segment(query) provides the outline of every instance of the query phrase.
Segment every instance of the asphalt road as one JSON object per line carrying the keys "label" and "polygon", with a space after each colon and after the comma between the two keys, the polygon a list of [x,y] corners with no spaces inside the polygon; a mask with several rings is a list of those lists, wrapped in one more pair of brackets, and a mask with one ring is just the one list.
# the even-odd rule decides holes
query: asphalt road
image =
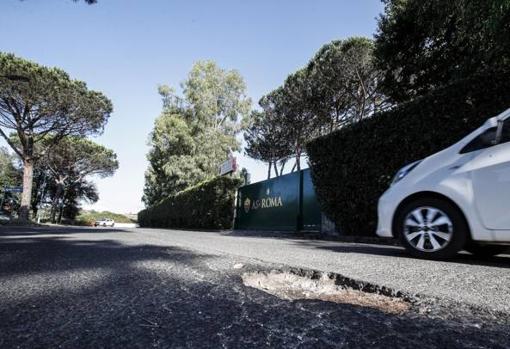
{"label": "asphalt road", "polygon": [[[482,262],[465,255],[451,262],[422,261],[406,257],[399,248],[284,238],[271,238],[200,232],[135,229],[41,228],[0,228],[0,348],[153,347],[303,347],[471,347],[510,348],[509,293],[510,255]],[[247,271],[280,269],[293,266],[339,273],[347,277],[411,294],[418,294],[424,301],[404,315],[394,315],[371,308],[313,300],[286,301],[242,284],[241,274]],[[423,311],[425,304],[430,313]]]}

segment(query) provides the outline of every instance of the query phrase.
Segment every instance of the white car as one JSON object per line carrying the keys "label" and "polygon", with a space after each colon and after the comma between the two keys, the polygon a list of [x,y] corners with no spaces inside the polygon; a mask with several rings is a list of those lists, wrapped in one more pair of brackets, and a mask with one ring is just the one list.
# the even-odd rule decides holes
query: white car
{"label": "white car", "polygon": [[94,226],[101,226],[105,227],[109,226],[110,227],[114,227],[115,223],[116,222],[112,219],[106,218],[102,218],[104,219],[99,220],[94,223]]}
{"label": "white car", "polygon": [[398,171],[390,187],[379,200],[377,235],[384,237],[398,237],[406,249],[414,256],[425,258],[447,258],[464,249],[476,255],[487,256],[499,254],[505,251],[510,243],[510,108],[499,115],[489,119],[479,128],[452,146],[426,158],[408,165]]}
{"label": "white car", "polygon": [[0,221],[6,222],[10,221],[10,217],[4,213],[2,212],[0,212]]}

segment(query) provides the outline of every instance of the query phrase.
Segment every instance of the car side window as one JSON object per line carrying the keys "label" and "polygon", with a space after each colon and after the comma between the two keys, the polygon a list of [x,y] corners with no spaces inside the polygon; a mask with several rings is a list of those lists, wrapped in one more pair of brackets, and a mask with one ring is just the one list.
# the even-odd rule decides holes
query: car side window
{"label": "car side window", "polygon": [[503,143],[510,142],[510,118],[508,118],[504,121],[503,125],[501,139],[500,143]]}
{"label": "car side window", "polygon": [[[488,129],[476,137],[463,148],[460,152],[462,154],[471,152],[487,148],[494,145],[494,142],[496,138],[497,127],[493,127]],[[510,142],[510,137],[509,140]]]}

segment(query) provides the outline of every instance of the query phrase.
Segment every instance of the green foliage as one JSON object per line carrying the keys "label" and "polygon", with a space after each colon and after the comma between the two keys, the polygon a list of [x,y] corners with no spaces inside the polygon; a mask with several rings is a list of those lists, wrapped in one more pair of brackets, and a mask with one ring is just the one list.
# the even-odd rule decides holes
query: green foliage
{"label": "green foliage", "polygon": [[469,79],[460,81],[391,110],[377,115],[310,142],[307,147],[315,189],[324,212],[331,217],[345,234],[374,234],[377,220],[377,200],[388,187],[393,176],[402,166],[430,155],[456,142],[481,125],[486,119],[503,111],[510,105],[510,72],[473,77]]}
{"label": "green foliage", "polygon": [[77,225],[89,226],[93,226],[96,221],[104,218],[108,218],[112,219],[117,223],[133,223],[135,222],[123,214],[119,214],[108,211],[96,211],[92,210],[88,211],[83,209],[76,218],[74,223]]}
{"label": "green foliage", "polygon": [[288,141],[286,137],[286,131],[280,118],[269,107],[264,111],[253,111],[251,115],[249,124],[244,133],[244,138],[246,142],[245,151],[247,155],[254,159],[263,161],[269,163],[269,173],[271,170],[271,165],[276,162],[289,156],[294,152],[292,146]]}
{"label": "green foliage", "polygon": [[[254,112],[246,131],[245,138],[247,144],[246,153],[251,157],[269,163],[268,178],[271,174],[271,164],[273,164],[277,175],[281,175],[286,162],[292,155],[295,159],[295,168],[299,170],[301,157],[304,153],[304,145],[313,138],[330,132],[347,124],[361,120],[386,107],[386,98],[380,93],[379,84],[381,72],[374,67],[373,42],[366,38],[355,37],[342,41],[334,41],[325,45],[319,50],[306,67],[288,76],[283,85],[263,97],[259,102],[262,112]],[[281,165],[280,172],[276,167],[278,161]]]}
{"label": "green foliage", "polygon": [[173,196],[164,199],[157,204],[142,211],[138,215],[138,221],[141,227],[146,227],[177,228],[198,229],[230,229],[233,223],[235,199],[235,194],[242,182],[239,178],[223,177],[218,177],[180,192]]}
{"label": "green foliage", "polygon": [[[78,212],[80,199],[90,202],[95,202],[99,199],[95,185],[86,180],[92,176],[98,176],[102,178],[112,176],[119,166],[116,154],[110,149],[84,138],[71,136],[63,139],[51,148],[51,151],[37,161],[34,179],[36,192],[45,191],[32,199],[32,206],[35,210],[40,201],[52,201],[51,220],[55,223],[58,206],[62,204],[58,222],[62,218],[74,219]],[[54,142],[52,138],[46,137],[41,143],[43,149],[50,143]]]}
{"label": "green foliage", "polygon": [[22,177],[22,173],[20,168],[16,164],[15,158],[3,147],[0,147],[0,191],[2,191],[4,187],[9,186],[21,186]]}
{"label": "green foliage", "polygon": [[84,180],[79,181],[81,182],[74,182],[64,191],[63,198],[63,203],[62,214],[59,218],[59,223],[65,220],[75,220],[76,216],[80,213],[80,206],[84,201],[88,203],[96,203],[99,199],[99,194],[96,187],[94,183]]}
{"label": "green foliage", "polygon": [[[53,147],[49,153],[44,157],[40,158],[38,165],[48,168],[56,177],[65,177],[75,180],[80,180],[88,176],[98,176],[102,178],[112,176],[119,165],[116,154],[112,150],[85,138],[77,137],[66,137]],[[49,138],[43,141],[42,144],[54,142]]]}
{"label": "green foliage", "polygon": [[362,37],[352,37],[343,41],[337,40],[323,46],[316,54],[306,67],[312,83],[312,95],[310,108],[314,113],[323,117],[325,125],[331,130],[336,129],[344,125],[361,120],[386,107],[386,99],[380,92],[379,84],[382,74],[380,70],[376,69],[374,59],[374,44],[372,40]]}
{"label": "green foliage", "polygon": [[[34,156],[33,146],[50,134],[56,143],[63,137],[69,135],[85,135],[101,133],[113,109],[110,101],[101,93],[89,90],[84,82],[72,79],[62,69],[45,67],[13,55],[0,52],[0,134],[19,156],[23,159]],[[16,145],[10,142],[9,133],[6,129],[16,132],[20,142]]]}
{"label": "green foliage", "polygon": [[386,8],[379,21],[379,27],[376,37],[376,54],[379,68],[385,72],[383,85],[384,91],[396,101],[405,101],[426,93],[451,82],[498,67],[502,70],[508,70],[510,62],[510,0],[385,0]]}
{"label": "green foliage", "polygon": [[197,63],[192,69],[187,80],[182,83],[184,98],[175,95],[175,90],[167,86],[159,86],[159,92],[163,98],[163,113],[155,122],[154,129],[150,136],[151,149],[148,155],[149,167],[145,174],[144,203],[150,206],[189,187],[215,176],[221,162],[225,160],[230,150],[238,150],[240,146],[235,136],[240,132],[243,122],[248,116],[250,101],[246,96],[246,88],[242,78],[236,71],[225,71],[209,61]]}
{"label": "green foliage", "polygon": [[[23,162],[23,189],[20,216],[21,220],[28,220],[29,208],[32,196],[33,168],[38,156],[43,156],[56,144],[63,138],[67,136],[83,136],[101,133],[113,109],[111,101],[99,92],[89,90],[84,82],[71,79],[68,74],[57,68],[49,68],[15,56],[0,52],[0,134]],[[41,142],[49,137],[53,140],[43,148]],[[16,134],[18,142],[14,144],[10,135],[11,131]]]}
{"label": "green foliage", "polygon": [[192,68],[187,80],[183,82],[182,86],[186,101],[192,109],[193,113],[193,120],[198,126],[220,130],[227,135],[235,136],[240,130],[242,119],[247,117],[249,113],[251,105],[251,101],[246,95],[246,85],[241,75],[235,70],[226,71],[220,68],[212,61],[199,61]]}

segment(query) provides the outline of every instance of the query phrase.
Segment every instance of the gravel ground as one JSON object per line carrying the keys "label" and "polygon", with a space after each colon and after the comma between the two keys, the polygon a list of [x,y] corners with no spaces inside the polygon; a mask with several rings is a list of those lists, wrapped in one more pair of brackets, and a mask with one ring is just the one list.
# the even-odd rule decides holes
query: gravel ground
{"label": "gravel ground", "polygon": [[[65,228],[3,228],[0,233],[0,348],[157,347],[303,347],[419,347],[510,348],[510,322],[506,321],[508,304],[501,306],[491,302],[508,301],[508,276],[509,258],[505,256],[485,262],[463,257],[449,263],[429,262],[406,258],[398,248],[356,245],[305,240],[233,236],[217,233],[144,230]],[[287,301],[243,285],[241,275],[246,272],[305,266],[309,268],[334,272],[372,283],[375,279],[402,292],[425,293],[426,303],[436,299],[452,306],[433,308],[431,314],[423,314],[420,307],[404,315],[393,315],[371,308],[313,300]],[[498,316],[489,321],[486,314],[496,308]],[[480,308],[483,315],[472,313],[474,308]],[[455,288],[460,295],[448,293]],[[440,292],[442,285],[449,290]]]}

